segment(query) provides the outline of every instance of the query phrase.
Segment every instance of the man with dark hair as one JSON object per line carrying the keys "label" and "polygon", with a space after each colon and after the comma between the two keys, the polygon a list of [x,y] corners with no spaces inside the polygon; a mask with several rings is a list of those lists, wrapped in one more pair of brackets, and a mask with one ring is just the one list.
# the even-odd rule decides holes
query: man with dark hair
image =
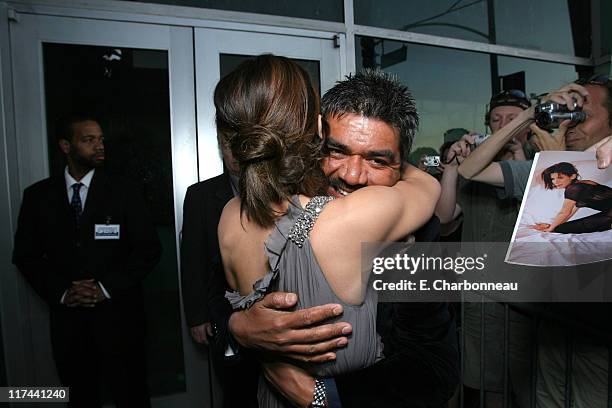
{"label": "man with dark hair", "polygon": [[[594,145],[609,135],[612,130],[612,83],[607,75],[596,75],[588,79],[579,80],[572,86],[567,86],[552,94],[550,98],[561,98],[567,103],[569,98],[576,101],[576,108],[581,108],[588,115],[585,121],[569,127],[563,136],[566,149],[572,151],[583,151]],[[539,141],[544,138],[540,136]],[[572,105],[572,110],[575,109]]]}
{"label": "man with dark hair", "polygon": [[148,216],[144,202],[134,186],[123,180],[112,179],[100,169],[104,162],[104,137],[97,121],[88,115],[76,115],[59,122],[57,140],[67,162],[64,172],[36,183],[25,190],[16,232],[13,261],[34,289],[49,305],[52,350],[62,385],[70,387],[70,407],[100,407],[100,377],[105,380],[118,407],[148,407],[150,403],[146,379],[144,347],[144,313],[141,282],[159,260],[161,248],[156,232]]}
{"label": "man with dark hair", "polygon": [[336,126],[354,127],[360,121],[367,119],[376,119],[396,129],[399,137],[399,152],[400,170],[407,162],[412,146],[415,134],[419,124],[414,100],[408,92],[408,88],[396,79],[380,70],[365,69],[344,81],[340,81],[332,88],[324,94],[321,100],[321,107],[323,131],[324,135],[328,135],[330,130],[330,122]]}
{"label": "man with dark hair", "polygon": [[[606,75],[597,75],[586,80],[579,80],[547,95],[545,99],[565,105],[571,110],[580,109],[587,113],[586,119],[579,123],[562,122],[557,131],[551,134],[534,125],[533,107],[521,113],[510,123],[472,153],[467,156],[459,168],[459,172],[472,180],[503,187],[503,194],[507,196],[522,199],[532,163],[519,166],[510,162],[491,162],[501,147],[516,134],[529,126],[534,133],[534,143],[540,150],[571,151],[596,150],[612,133],[612,84]],[[555,322],[543,320],[538,329],[538,360],[539,372],[537,396],[537,405],[542,407],[568,405],[591,407],[604,407],[608,399],[608,369],[609,353],[607,344],[583,332],[574,336],[572,347],[573,372],[571,377],[572,401],[565,401],[566,391],[565,378],[567,355],[565,340],[568,335],[568,331]],[[608,332],[607,318],[609,311],[601,304],[559,304],[551,305],[564,324],[572,320],[604,332]],[[609,270],[609,265],[602,263],[600,269],[603,274]],[[596,272],[598,267],[594,265],[588,265],[589,274]],[[597,163],[603,168],[606,163]]]}
{"label": "man with dark hair", "polygon": [[[379,71],[365,70],[338,83],[322,97],[321,132],[326,141],[327,155],[321,166],[330,180],[330,194],[341,197],[367,185],[394,185],[402,176],[418,170],[406,163],[418,122],[413,100],[405,86],[392,76]],[[458,358],[453,317],[446,303],[400,303],[396,304],[379,304],[377,329],[383,340],[386,358],[372,367],[325,382],[329,401],[336,401],[336,384],[342,404],[346,406],[389,406],[432,407],[443,406],[453,393],[458,381]],[[230,328],[237,342],[242,346],[304,361],[317,362],[327,361],[334,358],[333,350],[346,343],[351,327],[347,323],[322,324],[326,319],[342,314],[342,305],[326,305],[289,313],[297,299],[295,294],[271,293],[248,310],[232,313]],[[306,405],[313,400],[316,381],[306,373],[297,369],[277,371],[266,369],[266,377],[276,385],[284,396],[298,404]],[[435,218],[415,234],[416,241],[430,241],[438,238],[439,224]]]}

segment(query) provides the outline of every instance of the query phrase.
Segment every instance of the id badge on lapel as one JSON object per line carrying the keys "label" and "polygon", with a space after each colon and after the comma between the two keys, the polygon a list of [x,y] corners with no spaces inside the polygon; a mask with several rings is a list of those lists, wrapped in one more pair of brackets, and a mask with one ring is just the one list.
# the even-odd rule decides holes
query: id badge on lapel
{"label": "id badge on lapel", "polygon": [[120,224],[110,224],[111,218],[107,216],[106,220],[106,224],[95,224],[94,231],[94,240],[120,240]]}

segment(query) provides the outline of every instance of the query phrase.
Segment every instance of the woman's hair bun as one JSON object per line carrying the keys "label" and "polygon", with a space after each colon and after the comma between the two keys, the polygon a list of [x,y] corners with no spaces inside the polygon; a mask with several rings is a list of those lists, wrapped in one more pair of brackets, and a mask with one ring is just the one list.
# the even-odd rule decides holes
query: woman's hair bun
{"label": "woman's hair bun", "polygon": [[284,144],[282,138],[273,130],[265,126],[257,124],[249,124],[240,126],[231,143],[231,147],[236,159],[242,165],[252,164],[280,158],[284,155]]}
{"label": "woman's hair bun", "polygon": [[319,109],[318,95],[306,71],[288,58],[269,55],[262,55],[243,62],[233,71],[222,79],[215,89],[214,98],[217,128],[224,148],[230,148],[233,158],[240,164],[240,177],[239,186],[242,212],[261,226],[271,226],[278,216],[271,204],[284,202],[296,193],[311,196],[325,193],[327,182],[320,168],[321,152],[321,143],[313,143],[313,139],[320,140],[316,135]]}

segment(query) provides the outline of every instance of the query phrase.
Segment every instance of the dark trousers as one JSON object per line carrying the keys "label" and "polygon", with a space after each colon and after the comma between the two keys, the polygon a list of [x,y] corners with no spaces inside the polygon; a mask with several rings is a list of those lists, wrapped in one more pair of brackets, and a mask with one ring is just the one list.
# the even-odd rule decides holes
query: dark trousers
{"label": "dark trousers", "polygon": [[216,345],[212,344],[213,349],[209,355],[215,356],[210,362],[222,388],[223,398],[223,408],[258,408],[257,397],[258,381],[260,373],[259,363],[249,354],[247,350],[242,349],[239,356],[220,359],[221,352],[215,349]]}
{"label": "dark trousers", "polygon": [[[126,320],[130,313],[118,318],[105,315],[108,310],[98,310],[79,308],[68,308],[51,313],[51,337],[53,353],[61,383],[69,388],[70,408],[90,408],[101,407],[101,385],[103,384],[109,389],[115,404],[119,408],[127,407],[146,408],[151,407],[146,377],[146,366],[144,348],[144,326],[141,320],[129,324]],[[109,320],[114,320],[115,326],[106,325]]]}
{"label": "dark trousers", "polygon": [[445,362],[455,357],[453,351],[442,349],[435,353],[416,346],[414,348],[403,350],[388,357],[376,364],[361,371],[335,378],[341,401],[343,407],[354,407],[367,408],[380,407],[425,408],[443,408],[452,395],[458,382],[458,374],[454,366]]}
{"label": "dark trousers", "polygon": [[378,303],[377,328],[384,344],[384,359],[366,369],[345,374],[335,378],[341,402],[343,407],[371,408],[375,407],[412,408],[443,408],[452,396],[459,382],[459,360],[454,315],[445,303]]}
{"label": "dark trousers", "polygon": [[585,233],[606,231],[612,229],[612,210],[608,210],[607,212],[601,212],[575,220],[566,222],[557,226],[554,230],[554,232],[563,233]]}

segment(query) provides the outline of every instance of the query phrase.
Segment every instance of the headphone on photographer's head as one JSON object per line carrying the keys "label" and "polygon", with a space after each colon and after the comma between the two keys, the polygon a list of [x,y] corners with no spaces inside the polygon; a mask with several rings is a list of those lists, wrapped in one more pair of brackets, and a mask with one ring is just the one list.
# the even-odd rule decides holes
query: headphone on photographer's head
{"label": "headphone on photographer's head", "polygon": [[531,103],[524,92],[516,89],[509,90],[505,90],[493,96],[490,101],[487,105],[487,109],[485,117],[485,125],[490,128],[490,114],[493,109],[500,106],[516,106],[524,110],[528,109],[531,105]]}

